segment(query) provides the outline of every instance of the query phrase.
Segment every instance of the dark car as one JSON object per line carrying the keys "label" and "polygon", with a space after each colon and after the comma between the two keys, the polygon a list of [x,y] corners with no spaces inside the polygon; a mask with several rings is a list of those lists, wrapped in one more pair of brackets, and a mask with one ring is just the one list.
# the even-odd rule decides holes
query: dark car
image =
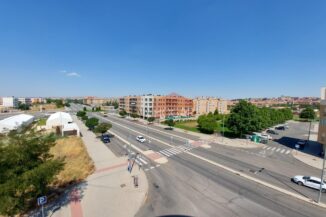
{"label": "dark car", "polygon": [[268,129],[266,132],[270,134],[278,135],[279,134],[275,131],[271,129]]}
{"label": "dark car", "polygon": [[279,126],[274,128],[277,130],[283,130],[287,129],[283,126]]}
{"label": "dark car", "polygon": [[108,134],[104,134],[101,136],[101,140],[105,143],[109,143],[110,142],[110,138]]}

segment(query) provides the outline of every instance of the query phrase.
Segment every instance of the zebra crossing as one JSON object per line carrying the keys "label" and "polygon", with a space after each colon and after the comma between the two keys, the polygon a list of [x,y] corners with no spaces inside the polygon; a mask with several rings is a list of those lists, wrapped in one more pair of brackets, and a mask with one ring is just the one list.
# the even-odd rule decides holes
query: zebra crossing
{"label": "zebra crossing", "polygon": [[287,155],[292,151],[290,150],[285,148],[275,147],[270,146],[266,146],[262,149],[265,151],[274,152]]}
{"label": "zebra crossing", "polygon": [[197,147],[198,146],[194,146],[190,144],[186,144],[188,145],[181,145],[171,148],[166,149],[159,151],[159,153],[167,157],[171,157],[171,156],[180,154],[188,151],[192,149]]}

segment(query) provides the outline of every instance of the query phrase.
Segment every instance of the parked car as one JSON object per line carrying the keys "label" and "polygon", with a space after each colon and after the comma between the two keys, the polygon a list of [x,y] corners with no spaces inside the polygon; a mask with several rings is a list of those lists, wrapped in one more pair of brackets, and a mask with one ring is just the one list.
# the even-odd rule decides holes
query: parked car
{"label": "parked car", "polygon": [[137,135],[136,140],[142,143],[143,143],[147,140],[142,136],[138,136]]}
{"label": "parked car", "polygon": [[110,141],[110,136],[107,134],[103,134],[101,137],[101,139],[103,142],[104,143],[109,143]]}
{"label": "parked car", "polygon": [[261,137],[269,140],[272,140],[272,136],[268,135],[270,134],[263,133],[262,132]]}
{"label": "parked car", "polygon": [[272,129],[269,129],[265,132],[271,134],[278,135],[278,131],[277,133],[276,131]]}
{"label": "parked car", "polygon": [[[319,190],[320,189],[321,179],[316,177],[308,176],[296,175],[298,176],[294,176],[291,180],[295,183],[302,186],[302,185],[305,186],[315,189]],[[322,191],[325,192],[326,192],[326,185],[325,181],[323,181],[322,186]]]}
{"label": "parked car", "polygon": [[277,130],[283,130],[287,129],[283,126],[278,126],[274,128]]}
{"label": "parked car", "polygon": [[297,145],[299,145],[299,148],[302,149],[303,149],[306,144],[306,141],[302,140],[301,140],[297,142]]}

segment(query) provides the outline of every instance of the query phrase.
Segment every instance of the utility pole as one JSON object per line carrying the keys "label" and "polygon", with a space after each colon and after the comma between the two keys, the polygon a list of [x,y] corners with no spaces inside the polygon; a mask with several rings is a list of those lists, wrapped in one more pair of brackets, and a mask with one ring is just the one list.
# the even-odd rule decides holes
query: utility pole
{"label": "utility pole", "polygon": [[223,132],[222,141],[223,143],[224,137],[224,130],[225,132],[224,123],[224,119],[225,115],[223,115],[223,126],[222,124],[223,128]]}
{"label": "utility pole", "polygon": [[318,199],[318,203],[320,203],[322,193],[323,189],[322,190],[322,185],[324,181],[323,181],[325,170],[325,163],[326,159],[326,155],[324,152],[323,165],[321,175],[321,180],[319,192]]}
{"label": "utility pole", "polygon": [[310,118],[309,122],[310,120],[309,129],[308,136],[307,143],[309,143],[310,137],[311,126],[312,120]]}

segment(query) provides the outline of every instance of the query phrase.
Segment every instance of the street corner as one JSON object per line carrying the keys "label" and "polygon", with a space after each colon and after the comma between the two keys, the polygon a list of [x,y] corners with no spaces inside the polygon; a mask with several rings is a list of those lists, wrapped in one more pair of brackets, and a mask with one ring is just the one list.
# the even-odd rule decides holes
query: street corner
{"label": "street corner", "polygon": [[168,162],[168,159],[164,156],[158,153],[151,150],[147,150],[149,151],[146,151],[143,153],[146,157],[155,162],[160,164],[164,164]]}

